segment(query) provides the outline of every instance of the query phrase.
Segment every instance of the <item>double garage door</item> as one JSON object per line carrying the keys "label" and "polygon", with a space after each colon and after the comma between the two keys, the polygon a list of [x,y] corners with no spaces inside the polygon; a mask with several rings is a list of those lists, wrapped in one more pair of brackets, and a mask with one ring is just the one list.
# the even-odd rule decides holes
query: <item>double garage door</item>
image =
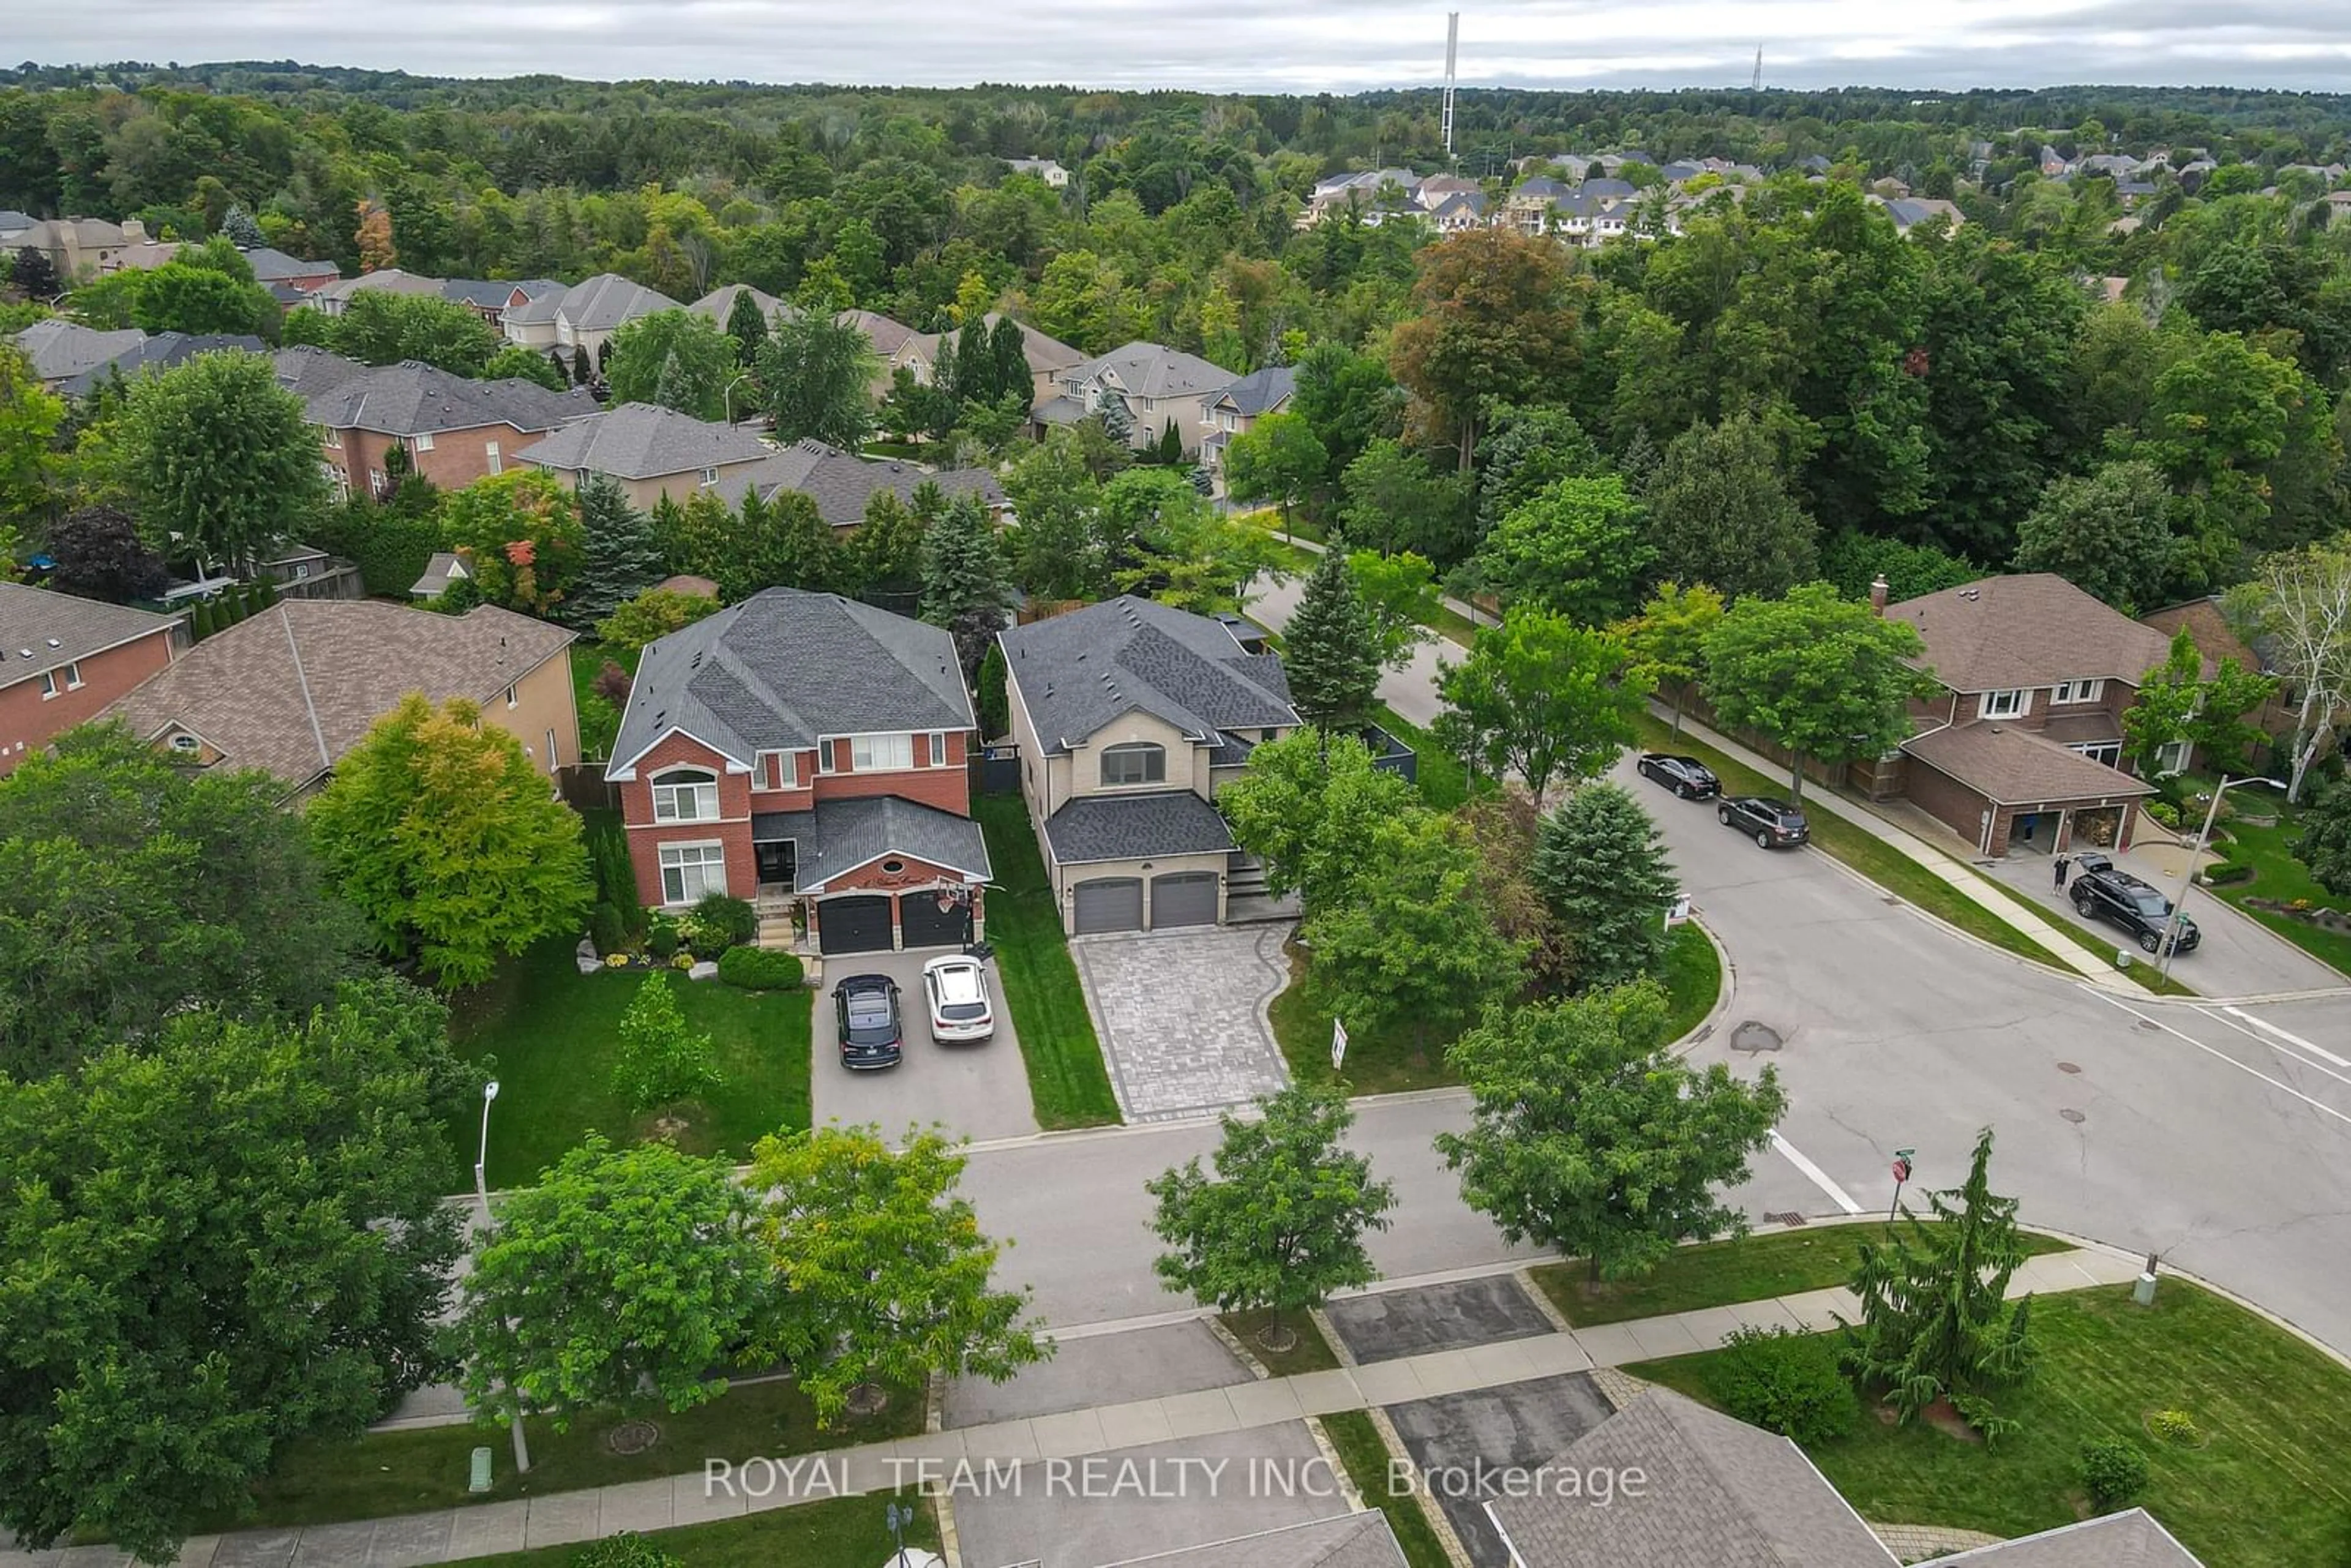
{"label": "double garage door", "polygon": [[[1146,884],[1143,878],[1099,878],[1075,883],[1073,894],[1075,932],[1081,935],[1144,930]],[[1215,924],[1217,913],[1217,873],[1213,872],[1168,873],[1148,880],[1151,928],[1159,929]]]}
{"label": "double garage door", "polygon": [[[892,950],[893,944],[891,898],[882,894],[826,899],[818,904],[819,950],[827,955]],[[967,912],[958,905],[942,914],[935,894],[906,894],[898,900],[897,922],[906,949],[959,946],[965,938]]]}

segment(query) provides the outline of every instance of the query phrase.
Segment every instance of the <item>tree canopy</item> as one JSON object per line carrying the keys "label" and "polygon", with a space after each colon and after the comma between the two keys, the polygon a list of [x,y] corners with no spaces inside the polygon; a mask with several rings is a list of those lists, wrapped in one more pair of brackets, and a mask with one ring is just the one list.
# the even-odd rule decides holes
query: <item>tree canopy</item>
{"label": "tree canopy", "polygon": [[1801,800],[1805,761],[1839,762],[1888,752],[1911,735],[1906,702],[1933,691],[1930,677],[1907,662],[1923,656],[1923,642],[1910,623],[1876,615],[1868,604],[1841,599],[1824,583],[1804,584],[1780,600],[1750,599],[1736,603],[1706,637],[1707,694],[1724,724],[1759,731],[1792,753],[1791,794]]}

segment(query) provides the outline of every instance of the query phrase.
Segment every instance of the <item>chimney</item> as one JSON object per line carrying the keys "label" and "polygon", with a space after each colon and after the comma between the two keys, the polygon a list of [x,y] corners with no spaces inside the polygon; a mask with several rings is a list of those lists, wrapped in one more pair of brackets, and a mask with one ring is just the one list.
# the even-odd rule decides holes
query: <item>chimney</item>
{"label": "chimney", "polygon": [[1869,598],[1874,612],[1882,616],[1888,603],[1890,589],[1886,579],[1883,573],[1878,573],[1870,584]]}

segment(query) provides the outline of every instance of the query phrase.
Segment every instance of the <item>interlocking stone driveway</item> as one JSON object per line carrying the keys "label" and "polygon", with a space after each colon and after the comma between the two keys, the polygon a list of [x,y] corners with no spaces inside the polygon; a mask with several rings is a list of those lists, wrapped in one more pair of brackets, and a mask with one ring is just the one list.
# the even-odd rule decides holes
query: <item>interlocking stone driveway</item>
{"label": "interlocking stone driveway", "polygon": [[1126,1122],[1138,1123],[1204,1115],[1278,1092],[1290,1078],[1267,1021],[1266,1006],[1288,979],[1281,946],[1288,927],[1277,925],[1083,938],[1071,945]]}

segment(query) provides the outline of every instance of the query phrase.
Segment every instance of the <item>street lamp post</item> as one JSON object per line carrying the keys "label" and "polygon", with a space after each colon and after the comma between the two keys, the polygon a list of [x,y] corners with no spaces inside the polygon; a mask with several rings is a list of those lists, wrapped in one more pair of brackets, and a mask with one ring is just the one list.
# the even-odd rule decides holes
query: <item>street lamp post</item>
{"label": "street lamp post", "polygon": [[727,423],[731,429],[736,423],[736,418],[732,412],[732,396],[735,389],[751,377],[751,372],[747,371],[737,376],[726,384],[722,392],[722,398]]}
{"label": "street lamp post", "polygon": [[2283,789],[2280,781],[2262,776],[2249,776],[2232,779],[2222,777],[2215,786],[2201,831],[2188,858],[2179,892],[2166,923],[2157,965],[2158,977],[2168,978],[2168,967],[2175,952],[2179,922],[2195,879],[2196,853],[2208,844],[2217,819],[2218,810],[2226,789],[2241,784],[2256,784]]}
{"label": "street lamp post", "polygon": [[[486,1235],[490,1222],[486,1177],[487,1130],[491,1104],[497,1097],[501,1087],[497,1080],[490,1080],[484,1084],[480,1140],[474,1169],[480,1216],[480,1229],[477,1235]],[[511,1414],[510,1431],[517,1474],[528,1474],[531,1466],[518,1396]]]}

